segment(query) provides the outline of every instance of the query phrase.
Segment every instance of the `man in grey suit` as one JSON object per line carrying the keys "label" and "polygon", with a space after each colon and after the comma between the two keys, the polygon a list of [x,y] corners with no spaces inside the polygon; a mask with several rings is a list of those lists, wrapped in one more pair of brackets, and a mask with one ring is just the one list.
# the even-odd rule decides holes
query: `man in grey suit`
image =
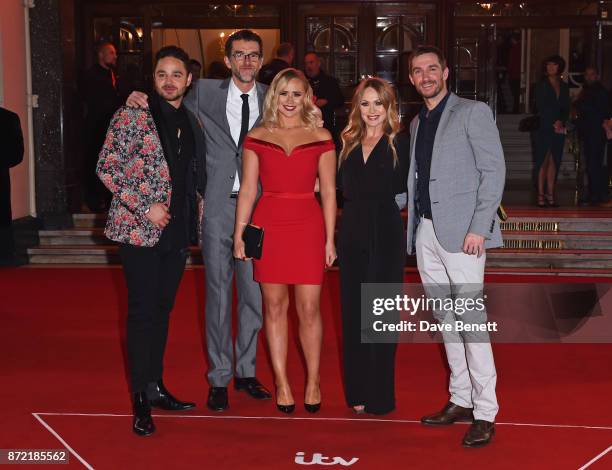
{"label": "man in grey suit", "polygon": [[[262,324],[262,305],[259,285],[254,281],[251,261],[234,260],[232,252],[236,204],[242,166],[242,143],[247,132],[259,122],[267,87],[254,81],[263,63],[263,48],[261,37],[249,30],[241,30],[232,34],[226,41],[224,62],[233,75],[225,80],[201,79],[196,81],[185,101],[186,107],[196,114],[204,129],[207,152],[206,158],[207,184],[204,197],[204,213],[202,221],[202,249],[206,274],[206,338],[209,362],[208,378],[210,385],[207,403],[208,409],[221,412],[229,407],[227,387],[233,376],[235,388],[258,400],[271,399],[271,394],[255,377],[256,354],[258,333]],[[235,347],[232,343],[232,281],[234,274],[237,288],[238,310],[238,328]],[[145,96],[134,91],[127,103],[146,107]]]}
{"label": "man in grey suit", "polygon": [[[485,249],[502,246],[501,233],[496,213],[501,200],[505,178],[505,163],[498,132],[490,110],[486,104],[460,98],[448,91],[446,83],[449,73],[443,53],[433,46],[420,46],[412,54],[410,61],[410,80],[424,99],[424,107],[411,123],[411,161],[408,179],[408,209],[407,248],[410,255],[416,247],[417,265],[428,298],[474,298],[481,295],[484,279]],[[436,310],[433,317],[442,324],[451,324],[451,331],[442,333],[450,372],[450,400],[440,412],[422,418],[422,424],[445,425],[464,420],[473,421],[463,439],[463,446],[474,447],[489,444],[495,430],[494,423],[498,408],[496,396],[496,371],[488,332],[462,333],[456,327],[458,320],[477,326],[486,326],[486,313],[484,309],[467,312]]]}

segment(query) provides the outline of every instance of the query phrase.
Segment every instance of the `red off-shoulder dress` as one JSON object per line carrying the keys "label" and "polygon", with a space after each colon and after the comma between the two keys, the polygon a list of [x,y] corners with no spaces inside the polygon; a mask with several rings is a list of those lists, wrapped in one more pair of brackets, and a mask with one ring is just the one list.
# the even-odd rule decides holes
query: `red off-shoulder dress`
{"label": "red off-shoulder dress", "polygon": [[244,143],[244,148],[248,148],[257,154],[259,161],[259,175],[263,192],[258,202],[251,222],[264,228],[264,240],[261,260],[254,260],[254,277],[257,282],[288,284],[322,284],[325,264],[325,231],[322,210],[314,194],[314,186],[318,171],[319,158],[324,153],[335,148],[332,140],[316,141],[294,147],[288,156],[282,147],[276,144],[247,136]]}

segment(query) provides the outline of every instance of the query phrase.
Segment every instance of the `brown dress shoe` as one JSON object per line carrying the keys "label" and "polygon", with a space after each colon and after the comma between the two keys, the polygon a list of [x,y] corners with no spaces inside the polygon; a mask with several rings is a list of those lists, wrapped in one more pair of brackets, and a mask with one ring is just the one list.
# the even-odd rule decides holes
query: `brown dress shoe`
{"label": "brown dress shoe", "polygon": [[489,444],[495,433],[495,423],[483,420],[474,420],[474,421],[464,436],[463,441],[463,446],[468,447],[481,447]]}
{"label": "brown dress shoe", "polygon": [[441,411],[432,415],[425,416],[421,419],[421,423],[427,425],[449,425],[458,421],[465,422],[471,422],[473,419],[472,409],[459,406],[449,401]]}

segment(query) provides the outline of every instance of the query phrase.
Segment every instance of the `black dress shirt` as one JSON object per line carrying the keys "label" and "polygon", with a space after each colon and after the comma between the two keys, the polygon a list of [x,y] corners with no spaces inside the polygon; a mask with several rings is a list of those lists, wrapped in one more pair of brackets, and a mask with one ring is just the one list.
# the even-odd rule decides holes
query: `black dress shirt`
{"label": "black dress shirt", "polygon": [[434,143],[436,134],[440,119],[450,95],[449,92],[433,110],[429,111],[424,104],[419,114],[419,124],[415,146],[415,153],[417,177],[417,196],[416,200],[418,213],[419,217],[432,218],[429,188],[431,163]]}
{"label": "black dress shirt", "polygon": [[159,99],[163,119],[160,120],[162,128],[159,133],[162,140],[167,140],[164,149],[170,150],[164,152],[170,171],[172,190],[170,209],[171,220],[162,233],[162,243],[169,242],[174,246],[186,247],[189,243],[187,226],[189,214],[186,213],[187,185],[187,173],[195,155],[195,142],[191,125],[183,104],[176,108],[163,99]]}

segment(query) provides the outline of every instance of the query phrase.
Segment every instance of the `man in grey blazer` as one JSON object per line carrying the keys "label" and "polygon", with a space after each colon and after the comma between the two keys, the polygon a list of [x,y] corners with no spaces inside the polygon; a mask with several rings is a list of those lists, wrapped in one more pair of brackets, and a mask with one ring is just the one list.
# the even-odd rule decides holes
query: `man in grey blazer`
{"label": "man in grey blazer", "polygon": [[[505,163],[498,132],[490,110],[486,104],[460,98],[448,91],[446,83],[449,73],[443,53],[433,46],[419,46],[410,57],[410,80],[424,99],[424,107],[411,123],[411,161],[408,179],[408,207],[407,250],[410,255],[416,247],[417,265],[428,298],[480,297],[484,280],[485,249],[502,246],[501,233],[496,213],[501,200],[505,179]],[[456,309],[433,311],[436,321],[451,325],[451,331],[442,333],[450,372],[450,400],[440,412],[422,418],[422,424],[445,425],[464,420],[473,421],[463,439],[463,445],[470,447],[482,446],[489,443],[495,431],[494,423],[498,408],[496,396],[496,371],[488,332],[467,333],[457,330],[457,321],[486,327],[486,313],[484,309],[461,313]]]}
{"label": "man in grey blazer", "polygon": [[[206,301],[205,324],[209,364],[208,378],[210,386],[207,403],[208,409],[221,412],[229,407],[227,387],[233,376],[235,388],[258,400],[271,399],[271,394],[255,377],[256,354],[258,333],[262,325],[262,305],[259,285],[254,281],[251,261],[234,260],[232,252],[236,204],[242,167],[242,143],[247,132],[259,123],[267,87],[254,81],[263,63],[263,48],[261,37],[249,30],[241,30],[234,33],[226,40],[224,61],[232,73],[231,78],[224,80],[202,79],[196,81],[184,104],[196,114],[204,129],[207,151],[206,160],[207,182],[204,198],[204,210],[202,222],[202,249],[206,275]],[[237,331],[235,347],[232,340],[232,281],[234,274],[237,288]],[[133,92],[127,104],[147,106],[142,94]]]}

